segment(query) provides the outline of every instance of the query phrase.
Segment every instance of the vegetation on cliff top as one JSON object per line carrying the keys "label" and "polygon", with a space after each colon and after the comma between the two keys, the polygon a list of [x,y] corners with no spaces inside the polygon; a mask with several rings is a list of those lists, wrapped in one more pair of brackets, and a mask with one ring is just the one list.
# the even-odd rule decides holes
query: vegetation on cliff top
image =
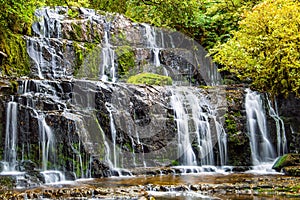
{"label": "vegetation on cliff top", "polygon": [[292,0],[267,0],[253,8],[252,11],[244,13],[244,18],[239,25],[239,30],[233,32],[233,38],[224,44],[219,45],[210,51],[214,56],[214,60],[224,66],[221,70],[226,70],[234,74],[242,80],[249,80],[252,84],[254,88],[264,92],[269,92],[274,96],[283,94],[284,95],[291,93],[299,95],[300,83],[300,48],[299,50],[300,37],[299,33],[300,29],[300,2]]}

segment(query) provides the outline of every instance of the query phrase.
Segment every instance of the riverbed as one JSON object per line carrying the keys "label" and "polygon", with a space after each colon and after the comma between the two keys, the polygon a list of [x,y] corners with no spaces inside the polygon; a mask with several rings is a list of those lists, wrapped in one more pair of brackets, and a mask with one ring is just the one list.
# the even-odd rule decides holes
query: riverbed
{"label": "riverbed", "polygon": [[185,174],[153,175],[145,175],[103,178],[95,179],[82,179],[78,180],[45,185],[39,187],[23,189],[14,189],[3,191],[0,197],[3,199],[86,199],[90,200],[105,199],[183,199],[191,200],[196,199],[300,199],[300,177],[294,177],[281,174],[229,173],[217,173],[212,173]]}

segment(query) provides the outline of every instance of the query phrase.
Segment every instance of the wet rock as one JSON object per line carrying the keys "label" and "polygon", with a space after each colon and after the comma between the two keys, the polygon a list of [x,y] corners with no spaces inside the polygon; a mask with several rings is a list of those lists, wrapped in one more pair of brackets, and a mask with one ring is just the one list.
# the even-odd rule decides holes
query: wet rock
{"label": "wet rock", "polygon": [[298,166],[292,166],[284,167],[282,168],[282,172],[287,175],[294,176],[300,176],[300,165]]}
{"label": "wet rock", "polygon": [[286,154],[278,158],[276,162],[274,164],[272,168],[273,169],[274,169],[279,172],[280,172],[282,168],[292,166],[300,166],[300,154]]}
{"label": "wet rock", "polygon": [[108,177],[112,175],[111,172],[110,168],[102,162],[95,158],[94,158],[91,164],[91,174],[93,178],[95,178]]}

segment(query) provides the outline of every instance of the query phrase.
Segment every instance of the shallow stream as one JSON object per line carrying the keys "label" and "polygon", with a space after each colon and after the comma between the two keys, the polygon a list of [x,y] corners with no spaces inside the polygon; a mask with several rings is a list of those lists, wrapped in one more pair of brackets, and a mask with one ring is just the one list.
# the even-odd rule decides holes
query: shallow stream
{"label": "shallow stream", "polygon": [[17,199],[86,199],[90,200],[103,199],[178,199],[261,199],[300,199],[300,177],[293,177],[280,174],[227,173],[225,174],[211,173],[200,173],[196,174],[166,175],[145,176],[117,177],[94,179],[83,179],[72,182],[62,182],[54,184],[45,185],[38,188],[23,189],[13,190],[9,192],[4,192],[0,197],[5,198],[17,197]]}

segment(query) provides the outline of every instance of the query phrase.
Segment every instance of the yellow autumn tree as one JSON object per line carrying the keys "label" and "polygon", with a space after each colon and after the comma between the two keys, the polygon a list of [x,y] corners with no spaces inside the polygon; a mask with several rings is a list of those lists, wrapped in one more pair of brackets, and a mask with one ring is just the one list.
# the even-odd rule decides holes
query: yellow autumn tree
{"label": "yellow autumn tree", "polygon": [[298,0],[267,0],[256,6],[250,11],[245,13],[243,19],[239,25],[239,30],[233,32],[233,37],[228,42],[219,45],[210,51],[210,54],[213,55],[214,61],[222,65],[222,70],[228,71],[235,75],[242,80],[247,80],[251,81],[253,87],[258,90],[269,93],[274,96],[282,94],[286,95],[293,93],[299,96],[300,78],[300,5]]}

